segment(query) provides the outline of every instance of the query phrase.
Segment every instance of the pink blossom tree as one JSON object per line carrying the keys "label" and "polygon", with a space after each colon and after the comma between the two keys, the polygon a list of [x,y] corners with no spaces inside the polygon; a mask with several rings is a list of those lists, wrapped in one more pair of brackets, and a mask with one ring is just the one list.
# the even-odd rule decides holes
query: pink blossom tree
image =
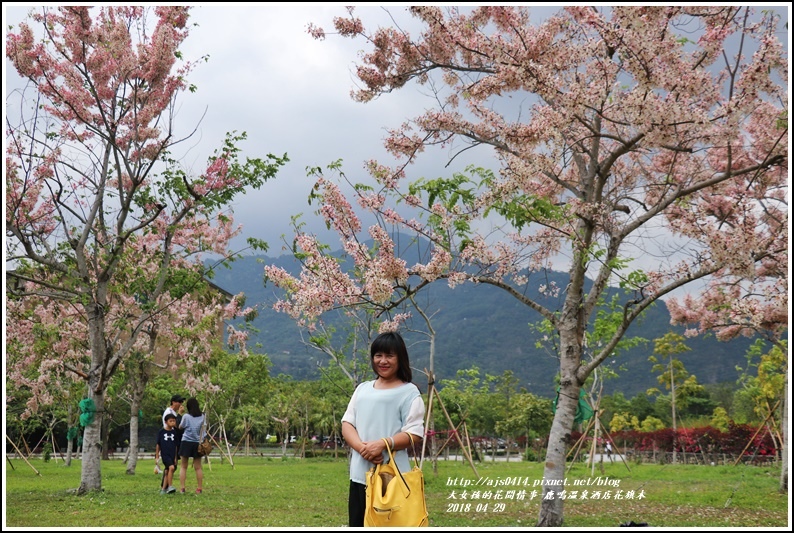
{"label": "pink blossom tree", "polygon": [[[777,242],[770,243],[769,249],[771,253],[753,268],[737,272],[711,280],[706,288],[696,297],[689,295],[671,298],[666,302],[673,323],[692,326],[686,333],[691,336],[712,332],[719,340],[728,341],[741,335],[748,336],[759,335],[783,354],[788,353],[786,336],[789,329],[788,292],[788,205],[782,190],[771,193],[766,197],[757,199],[760,208],[758,216],[765,224],[778,227]],[[789,400],[788,364],[782,369],[783,385],[780,413],[782,431],[781,470],[779,490],[783,493],[788,492],[788,414]],[[741,221],[732,216],[726,217],[725,226],[727,232],[740,231],[734,224]],[[753,207],[736,205],[732,209]]]}
{"label": "pink blossom tree", "polygon": [[[139,413],[149,379],[157,372],[167,372],[186,376],[188,393],[212,392],[219,388],[205,376],[204,369],[216,350],[224,349],[220,342],[223,324],[234,318],[246,317],[254,311],[242,308],[243,295],[231,296],[210,285],[195,267],[185,263],[181,272],[169,274],[168,290],[160,294],[156,302],[150,302],[147,291],[136,292],[131,299],[125,295],[131,288],[124,283],[138,284],[152,281],[139,274],[126,279],[129,272],[118,272],[108,300],[106,330],[111,337],[127,337],[126,322],[143,317],[147,318],[128,354],[119,365],[116,380],[123,380],[116,388],[122,390],[130,407],[129,453],[127,459],[127,473],[134,474],[137,465]],[[7,392],[7,402],[17,402],[27,397],[21,417],[25,419],[41,411],[44,406],[66,402],[75,408],[83,392],[67,394],[74,382],[83,383],[87,378],[90,349],[86,319],[81,309],[66,301],[28,295],[24,298],[11,297],[7,303],[6,310],[8,321],[6,359],[9,381],[14,387]],[[231,348],[237,348],[245,356],[247,334],[228,326],[226,331]],[[134,258],[127,258],[122,264],[128,266],[148,263],[148,255],[130,245],[127,254],[141,252]],[[183,263],[186,258],[179,255],[178,260]]]}
{"label": "pink blossom tree", "polygon": [[[367,168],[377,185],[354,189],[360,207],[375,214],[378,222],[368,229],[377,246],[369,250],[360,242],[361,221],[330,175],[341,170],[337,164],[318,178],[313,194],[323,202],[321,213],[339,235],[356,268],[345,270],[325,255],[313,236],[299,233],[295,244],[313,258],[297,279],[272,267],[265,274],[289,292],[278,308],[303,321],[333,307],[371,303],[386,309],[434,281],[485,283],[503,289],[549,321],[559,337],[560,392],[547,447],[538,526],[562,526],[564,500],[558,496],[581,385],[611,354],[634,320],[652,303],[697,281],[749,272],[785,253],[786,224],[765,215],[765,205],[783,207],[787,189],[786,58],[777,36],[779,20],[773,12],[754,13],[747,7],[566,7],[540,24],[533,23],[527,8],[491,6],[464,9],[423,6],[407,8],[422,30],[416,37],[401,27],[382,27],[370,32],[354,13],[333,20],[337,33],[366,42],[356,70],[361,86],[352,96],[363,103],[415,84],[432,92],[434,106],[390,132],[384,146],[398,159],[393,168],[371,160]],[[445,178],[409,180],[410,164],[435,146],[457,154],[467,149],[490,148],[499,171],[473,167]],[[630,293],[616,317],[612,337],[587,360],[582,357],[587,327],[607,286],[618,285]],[[566,287],[541,287],[541,292],[559,291],[560,300],[536,298],[527,285],[526,271],[553,267],[566,260],[570,281]],[[390,226],[413,232],[433,243],[428,255],[415,263],[400,258],[387,231]],[[326,36],[322,29],[311,24],[308,31],[318,39]],[[586,278],[594,281],[586,292]]]}
{"label": "pink blossom tree", "polygon": [[[174,130],[173,113],[177,95],[190,87],[185,80],[194,63],[184,62],[178,48],[188,34],[189,7],[173,6],[150,8],[119,6],[95,8],[74,6],[42,9],[6,36],[7,56],[21,76],[27,79],[36,97],[26,100],[31,91],[19,92],[20,121],[7,127],[6,189],[6,257],[14,266],[11,285],[23,306],[47,307],[51,313],[65,312],[74,318],[73,328],[82,328],[85,345],[66,345],[49,352],[42,361],[41,381],[56,371],[81,377],[97,413],[102,413],[107,387],[112,377],[135,352],[149,349],[144,331],[153,327],[167,300],[181,301],[187,286],[199,283],[205,273],[202,257],[212,253],[227,257],[229,241],[236,231],[227,208],[234,198],[249,188],[259,188],[286,160],[286,156],[241,160],[237,145],[246,136],[231,134],[210,159],[207,167],[198,177],[182,168],[171,152],[180,141]],[[80,493],[101,489],[100,417],[85,427]],[[195,311],[185,306],[179,312]],[[174,357],[191,357],[183,352]]]}
{"label": "pink blossom tree", "polygon": [[[124,314],[139,317],[147,316],[148,320],[143,326],[137,342],[123,364],[130,409],[130,451],[127,461],[127,474],[135,473],[138,456],[138,416],[150,378],[156,373],[167,372],[185,377],[187,393],[194,396],[199,392],[211,395],[220,388],[206,373],[207,366],[217,352],[224,349],[221,340],[226,332],[227,346],[238,350],[243,356],[247,355],[247,333],[226,324],[232,319],[249,316],[254,310],[242,307],[244,295],[232,296],[213,286],[202,277],[199,265],[185,265],[181,271],[170,276],[169,289],[160,295],[154,306],[143,294],[137,294],[133,302],[118,298],[112,300],[113,305],[123,304]],[[133,260],[125,264],[138,264]]]}

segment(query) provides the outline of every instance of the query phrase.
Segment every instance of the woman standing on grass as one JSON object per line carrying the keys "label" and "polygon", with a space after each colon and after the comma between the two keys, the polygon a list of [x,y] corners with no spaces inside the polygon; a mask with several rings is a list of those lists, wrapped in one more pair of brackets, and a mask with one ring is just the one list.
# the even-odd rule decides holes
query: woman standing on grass
{"label": "woman standing on grass", "polygon": [[410,434],[414,436],[413,441],[420,444],[424,434],[424,404],[418,388],[411,383],[412,375],[407,349],[402,337],[396,331],[379,335],[370,346],[371,364],[378,379],[362,383],[355,389],[342,420],[342,435],[352,450],[350,465],[350,483],[348,503],[349,523],[350,527],[363,527],[366,502],[366,472],[376,464],[381,464],[388,455],[383,438],[387,439],[394,453],[397,465],[401,471],[411,471],[406,450],[411,446]]}
{"label": "woman standing on grass", "polygon": [[192,397],[187,400],[187,414],[183,415],[179,428],[184,430],[182,437],[179,453],[181,460],[179,480],[180,479],[181,494],[186,492],[185,486],[188,463],[188,459],[192,457],[197,480],[197,485],[196,494],[201,494],[203,487],[203,480],[202,459],[198,453],[198,446],[204,436],[205,432],[203,428],[205,416],[200,409],[199,404],[196,398]]}

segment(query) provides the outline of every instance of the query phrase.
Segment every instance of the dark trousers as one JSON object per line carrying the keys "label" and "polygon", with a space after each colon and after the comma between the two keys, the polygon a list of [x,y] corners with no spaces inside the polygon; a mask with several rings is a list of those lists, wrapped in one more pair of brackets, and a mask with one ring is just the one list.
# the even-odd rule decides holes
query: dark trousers
{"label": "dark trousers", "polygon": [[348,510],[349,514],[349,527],[363,527],[366,502],[366,486],[351,480],[349,490]]}

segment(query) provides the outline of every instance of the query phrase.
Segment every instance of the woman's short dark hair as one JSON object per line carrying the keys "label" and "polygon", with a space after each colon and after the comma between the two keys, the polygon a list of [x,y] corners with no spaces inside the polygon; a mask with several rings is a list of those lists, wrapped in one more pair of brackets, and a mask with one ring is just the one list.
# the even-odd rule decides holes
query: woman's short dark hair
{"label": "woman's short dark hair", "polygon": [[202,415],[202,411],[201,410],[197,398],[192,397],[187,400],[186,406],[189,414],[194,417],[198,417]]}
{"label": "woman's short dark hair", "polygon": [[387,332],[379,335],[373,340],[370,350],[371,364],[374,372],[378,374],[374,359],[375,354],[380,353],[397,355],[398,363],[397,377],[404,382],[412,382],[412,373],[407,348],[401,335],[396,332]]}

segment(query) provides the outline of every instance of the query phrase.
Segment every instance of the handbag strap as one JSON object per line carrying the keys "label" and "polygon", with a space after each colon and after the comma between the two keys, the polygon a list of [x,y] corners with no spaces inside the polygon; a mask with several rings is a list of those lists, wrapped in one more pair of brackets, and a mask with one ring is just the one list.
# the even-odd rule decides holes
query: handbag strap
{"label": "handbag strap", "polygon": [[413,455],[414,464],[416,468],[419,468],[419,464],[417,459],[416,456],[414,448],[414,442],[412,434],[408,432],[405,432],[409,435],[410,445]]}
{"label": "handbag strap", "polygon": [[[382,438],[385,444],[390,458],[390,462],[399,475],[404,484],[408,490],[410,496],[411,489],[406,481],[403,476],[394,457],[393,452],[390,446],[387,438]],[[406,432],[409,437],[412,449],[414,445],[413,436],[408,432]],[[416,459],[414,456],[414,463],[418,468],[418,462],[417,464]]]}

